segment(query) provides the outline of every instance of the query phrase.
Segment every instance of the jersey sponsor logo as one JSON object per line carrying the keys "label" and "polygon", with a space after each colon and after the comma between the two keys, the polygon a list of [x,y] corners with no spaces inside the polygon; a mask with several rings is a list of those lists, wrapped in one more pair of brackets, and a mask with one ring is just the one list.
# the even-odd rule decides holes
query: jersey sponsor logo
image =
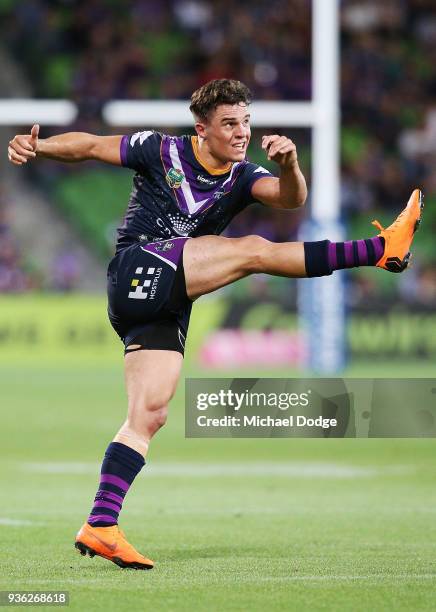
{"label": "jersey sponsor logo", "polygon": [[182,214],[177,213],[175,214],[168,213],[168,217],[171,222],[172,226],[172,232],[169,234],[173,237],[175,233],[179,236],[187,236],[191,232],[195,230],[199,222],[199,219],[192,219]]}
{"label": "jersey sponsor logo", "polygon": [[261,166],[260,166],[254,171],[254,175],[256,173],[264,173],[269,175],[271,174],[268,170]]}
{"label": "jersey sponsor logo", "polygon": [[[156,223],[158,226],[162,231],[164,233],[170,236],[172,236],[173,235],[171,231],[167,226],[163,220],[159,217],[156,218]],[[169,215],[170,217],[172,216],[170,215]]]}
{"label": "jersey sponsor logo", "polygon": [[147,278],[143,279],[139,278],[133,278],[131,282],[131,288],[135,288],[128,293],[128,298],[133,299],[140,299],[142,300],[147,299],[154,300],[157,289],[157,285],[162,272],[162,267],[157,268],[149,267],[145,273],[143,267],[137,267],[134,274],[139,277],[144,275],[152,278]]}
{"label": "jersey sponsor logo", "polygon": [[150,290],[149,297],[150,300],[154,300],[156,294],[158,282],[162,272],[162,268],[158,268],[158,269],[155,276],[154,276]]}
{"label": "jersey sponsor logo", "polygon": [[168,184],[171,188],[176,188],[176,189],[180,188],[185,177],[184,172],[173,167],[168,170],[165,178]]}
{"label": "jersey sponsor logo", "polygon": [[197,181],[213,186],[214,185],[217,183],[217,180],[212,180],[205,177],[199,174],[198,174],[196,178],[197,178]]}

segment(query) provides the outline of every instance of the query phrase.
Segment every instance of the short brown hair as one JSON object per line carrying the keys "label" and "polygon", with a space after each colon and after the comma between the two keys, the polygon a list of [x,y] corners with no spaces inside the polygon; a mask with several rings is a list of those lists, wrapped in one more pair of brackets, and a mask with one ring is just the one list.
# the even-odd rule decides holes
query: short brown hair
{"label": "short brown hair", "polygon": [[191,97],[190,111],[197,117],[203,120],[207,120],[210,111],[215,110],[220,104],[228,104],[232,105],[242,103],[249,105],[251,102],[251,93],[247,86],[238,80],[226,79],[216,79],[210,81],[202,86],[193,93]]}

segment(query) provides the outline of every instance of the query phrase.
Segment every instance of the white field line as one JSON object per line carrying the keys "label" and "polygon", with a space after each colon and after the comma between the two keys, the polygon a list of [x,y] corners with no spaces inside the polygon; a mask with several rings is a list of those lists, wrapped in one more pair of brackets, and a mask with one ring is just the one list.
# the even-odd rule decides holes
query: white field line
{"label": "white field line", "polygon": [[4,517],[0,517],[0,526],[12,526],[10,527],[18,526],[16,527],[35,526],[41,525],[44,523],[34,521],[17,519],[8,518]]}
{"label": "white field line", "polygon": [[[237,583],[258,583],[263,582],[267,583],[302,582],[341,582],[345,583],[354,582],[373,582],[377,583],[381,581],[395,583],[401,581],[436,580],[436,574],[408,574],[404,573],[398,574],[386,573],[362,575],[306,575],[284,576],[279,577],[275,576],[242,576],[238,572]],[[80,584],[101,583],[101,579],[83,578],[41,579],[35,579],[20,580],[20,584],[36,583],[38,584],[63,583]],[[189,579],[190,584],[224,584],[228,583],[235,584],[235,576],[226,576],[222,574],[215,579],[196,578]],[[180,586],[180,582],[167,576],[165,579],[167,587],[174,586]],[[131,589],[131,585],[125,585],[125,590]],[[217,559],[210,558],[212,562]],[[193,561],[189,559],[189,564]],[[123,590],[123,585],[119,585]]]}
{"label": "white field line", "polygon": [[[270,476],[300,478],[343,478],[372,477],[387,474],[398,474],[402,475],[410,471],[408,466],[394,466],[390,468],[364,467],[331,463],[301,462],[240,462],[216,463],[165,462],[147,465],[145,473],[149,477],[201,477],[222,476],[249,477]],[[28,472],[43,474],[65,474],[76,475],[97,474],[100,468],[100,464],[92,462],[24,462],[18,464],[20,470]]]}

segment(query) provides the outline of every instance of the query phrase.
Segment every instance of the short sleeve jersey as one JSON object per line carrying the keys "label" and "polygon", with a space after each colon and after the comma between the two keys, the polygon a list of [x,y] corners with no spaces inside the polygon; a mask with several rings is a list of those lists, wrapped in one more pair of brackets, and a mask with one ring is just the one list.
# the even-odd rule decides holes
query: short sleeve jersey
{"label": "short sleeve jersey", "polygon": [[133,243],[144,240],[153,241],[183,236],[194,237],[209,234],[220,234],[230,222],[232,218],[250,204],[256,201],[251,194],[252,185],[260,178],[273,175],[262,167],[244,160],[230,164],[228,170],[218,171],[208,168],[199,160],[197,136],[174,137],[151,131],[143,131],[122,138],[120,150],[122,165],[136,171],[127,211],[122,225],[118,230],[117,251]]}

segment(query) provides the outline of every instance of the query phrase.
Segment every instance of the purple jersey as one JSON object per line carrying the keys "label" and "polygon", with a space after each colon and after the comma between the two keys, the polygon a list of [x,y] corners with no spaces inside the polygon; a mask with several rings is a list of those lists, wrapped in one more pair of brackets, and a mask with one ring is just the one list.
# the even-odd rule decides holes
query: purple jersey
{"label": "purple jersey", "polygon": [[136,171],[127,211],[123,224],[118,230],[117,251],[135,242],[146,240],[150,242],[169,238],[220,234],[234,217],[248,205],[256,201],[251,194],[251,188],[255,181],[263,177],[272,176],[266,169],[247,161],[230,163],[228,170],[218,171],[207,167],[199,160],[197,136],[174,137],[151,131],[145,131],[122,137],[121,145],[121,160],[123,165]]}

